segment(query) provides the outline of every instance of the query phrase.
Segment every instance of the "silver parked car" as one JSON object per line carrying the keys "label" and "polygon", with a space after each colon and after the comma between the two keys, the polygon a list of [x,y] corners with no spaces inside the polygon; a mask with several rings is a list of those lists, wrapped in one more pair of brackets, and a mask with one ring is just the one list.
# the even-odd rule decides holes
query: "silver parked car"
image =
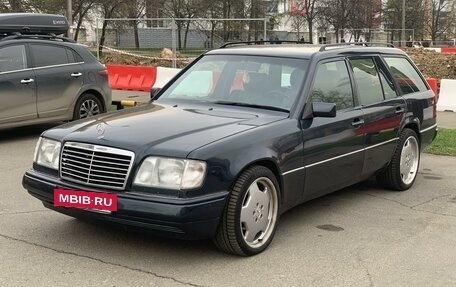
{"label": "silver parked car", "polygon": [[[36,14],[6,14],[0,15],[0,92],[1,96],[0,113],[0,128],[15,127],[39,123],[79,119],[106,112],[111,104],[111,90],[108,83],[108,77],[106,68],[91,53],[86,46],[77,43],[67,38],[54,36],[56,32],[63,31],[69,27],[64,16]],[[40,27],[34,31],[34,27]]]}

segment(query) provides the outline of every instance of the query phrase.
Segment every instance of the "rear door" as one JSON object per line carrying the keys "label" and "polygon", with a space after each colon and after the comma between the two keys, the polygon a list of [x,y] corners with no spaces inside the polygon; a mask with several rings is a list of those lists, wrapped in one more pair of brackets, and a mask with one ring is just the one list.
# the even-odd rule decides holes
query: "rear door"
{"label": "rear door", "polygon": [[358,181],[362,171],[364,155],[364,136],[363,132],[364,120],[362,109],[355,100],[348,67],[344,58],[318,63],[307,105],[316,102],[335,103],[337,110],[336,117],[332,118],[315,117],[301,122],[303,130],[305,177],[305,186],[304,195],[305,199],[313,198],[352,184]]}
{"label": "rear door", "polygon": [[36,78],[37,90],[37,106],[39,117],[51,117],[65,114],[71,108],[83,85],[83,68],[80,62],[75,59],[75,54],[72,49],[61,46],[50,44],[39,44],[35,43],[30,45]]}
{"label": "rear door", "polygon": [[379,57],[375,56],[368,57],[353,57],[349,59],[350,65],[353,75],[359,102],[363,109],[365,125],[363,126],[362,131],[366,135],[365,140],[365,158],[363,168],[363,174],[369,175],[380,169],[388,164],[392,156],[398,138],[399,129],[404,118],[406,107],[406,102],[396,91],[392,77]]}
{"label": "rear door", "polygon": [[0,47],[0,124],[33,119],[37,117],[36,102],[36,87],[35,76],[33,72],[29,67],[25,44],[17,44]]}

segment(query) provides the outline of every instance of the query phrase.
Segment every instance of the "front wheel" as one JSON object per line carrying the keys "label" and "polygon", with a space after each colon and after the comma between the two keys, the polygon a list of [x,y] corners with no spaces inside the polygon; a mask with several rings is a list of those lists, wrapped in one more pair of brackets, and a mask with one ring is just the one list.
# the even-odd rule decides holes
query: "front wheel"
{"label": "front wheel", "polygon": [[253,166],[242,173],[235,183],[228,197],[222,218],[216,235],[213,240],[216,246],[223,251],[234,254],[244,256],[249,256],[257,254],[265,250],[271,242],[277,226],[279,205],[279,188],[277,180],[273,173],[265,167],[261,166]]}
{"label": "front wheel", "polygon": [[83,93],[76,103],[74,110],[73,116],[73,120],[75,120],[90,117],[96,115],[97,115],[103,112],[103,109],[101,101],[94,95],[89,93]]}
{"label": "front wheel", "polygon": [[413,184],[416,178],[418,171],[420,159],[420,147],[419,140],[416,133],[413,130],[406,128],[401,133],[396,150],[390,163],[386,170],[378,176],[378,180],[385,186],[393,190],[402,191],[409,189]]}

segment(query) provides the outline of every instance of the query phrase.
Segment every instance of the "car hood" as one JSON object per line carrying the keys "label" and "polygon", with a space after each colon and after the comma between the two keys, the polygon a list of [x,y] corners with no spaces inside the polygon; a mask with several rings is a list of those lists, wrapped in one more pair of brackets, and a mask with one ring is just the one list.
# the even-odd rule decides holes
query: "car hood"
{"label": "car hood", "polygon": [[226,137],[279,120],[287,118],[288,114],[282,112],[264,111],[257,109],[242,109],[217,105],[204,105],[178,104],[174,105],[160,104],[150,104],[136,108],[132,108],[117,112],[105,114],[96,118],[92,118],[63,125],[45,132],[44,136],[62,141],[71,141],[97,144],[130,150],[140,156],[141,153],[177,157],[185,157],[192,151],[198,148]]}

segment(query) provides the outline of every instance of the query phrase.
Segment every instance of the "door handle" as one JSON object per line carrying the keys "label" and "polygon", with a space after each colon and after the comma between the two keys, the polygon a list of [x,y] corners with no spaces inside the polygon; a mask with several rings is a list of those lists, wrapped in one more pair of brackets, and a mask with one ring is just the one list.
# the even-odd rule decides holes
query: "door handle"
{"label": "door handle", "polygon": [[401,114],[405,112],[405,109],[401,107],[397,107],[395,111],[396,114]]}
{"label": "door handle", "polygon": [[22,81],[21,79],[21,84],[29,84],[34,82],[34,79],[23,79]]}
{"label": "door handle", "polygon": [[364,124],[364,120],[360,119],[354,119],[353,123],[352,121],[352,126],[354,127],[358,127]]}
{"label": "door handle", "polygon": [[78,77],[82,76],[82,73],[78,72],[79,73],[73,73],[72,72],[71,77]]}

